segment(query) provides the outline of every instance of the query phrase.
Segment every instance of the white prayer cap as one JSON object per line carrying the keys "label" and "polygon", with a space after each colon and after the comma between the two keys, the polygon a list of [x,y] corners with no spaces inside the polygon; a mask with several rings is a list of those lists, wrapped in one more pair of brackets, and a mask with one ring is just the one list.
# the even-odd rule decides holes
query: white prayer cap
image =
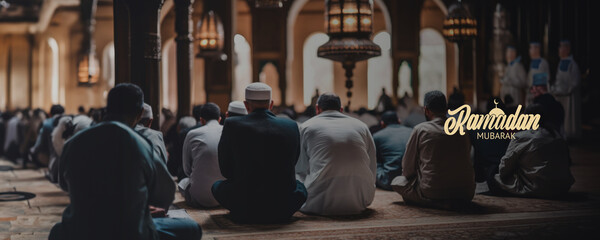
{"label": "white prayer cap", "polygon": [[245,107],[244,103],[240,101],[234,101],[230,103],[228,107],[228,112],[237,114],[248,115],[247,110]]}
{"label": "white prayer cap", "polygon": [[152,109],[150,105],[146,103],[144,103],[143,106],[142,119],[146,118],[151,119],[153,119],[153,114]]}
{"label": "white prayer cap", "polygon": [[264,83],[256,82],[248,85],[245,90],[245,96],[246,100],[271,100],[271,97],[272,91],[271,87]]}

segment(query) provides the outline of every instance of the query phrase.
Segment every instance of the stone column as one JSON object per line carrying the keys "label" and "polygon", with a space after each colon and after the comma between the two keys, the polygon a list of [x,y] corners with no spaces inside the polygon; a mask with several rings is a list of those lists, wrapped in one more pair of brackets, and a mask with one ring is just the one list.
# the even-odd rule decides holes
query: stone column
{"label": "stone column", "polygon": [[177,114],[178,118],[190,115],[191,106],[191,78],[193,75],[193,45],[193,38],[192,34],[193,30],[192,15],[192,6],[195,0],[175,0],[175,30],[177,34],[176,40],[177,76],[177,81],[178,107]]}
{"label": "stone column", "polygon": [[[144,101],[150,105],[153,109],[154,119],[158,120],[158,113],[160,113],[160,95],[159,91],[160,87],[160,77],[159,73],[161,56],[161,44],[159,30],[159,22],[160,12],[164,0],[115,0],[114,6],[115,24],[116,74],[116,83],[129,82],[140,86],[144,93]],[[153,129],[158,129],[158,121],[153,121],[152,126]]]}

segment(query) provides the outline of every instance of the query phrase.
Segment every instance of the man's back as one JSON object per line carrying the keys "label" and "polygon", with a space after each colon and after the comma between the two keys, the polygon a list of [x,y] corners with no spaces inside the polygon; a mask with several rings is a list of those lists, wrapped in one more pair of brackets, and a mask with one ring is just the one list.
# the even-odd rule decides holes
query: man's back
{"label": "man's back", "polygon": [[372,201],[374,196],[376,167],[375,148],[372,137],[366,125],[358,120],[345,115],[337,111],[326,111],[309,120],[302,125],[302,146],[300,159],[296,169],[299,180],[303,181],[309,193],[307,202],[301,210],[307,212],[323,214],[355,214],[365,209]]}
{"label": "man's back", "polygon": [[557,131],[540,128],[536,130],[521,131],[515,134],[515,139],[511,140],[509,147],[500,164],[499,174],[494,177],[500,183],[500,187],[504,190],[515,195],[533,197],[555,197],[568,192],[574,180],[569,167],[570,157],[567,143]]}
{"label": "man's back", "polygon": [[142,126],[138,124],[138,125],[135,126],[134,130],[139,133],[143,136],[150,140],[152,148],[153,148],[155,155],[159,157],[166,165],[167,159],[167,153],[163,137],[162,132],[146,127]]}
{"label": "man's back", "polygon": [[294,174],[294,167],[297,161],[300,147],[298,126],[294,121],[278,118],[272,113],[265,109],[259,109],[245,116],[227,118],[225,123],[219,145],[219,163],[222,175],[228,179],[236,191],[235,195],[242,197],[253,196],[241,203],[243,209],[247,209],[251,206],[255,206],[257,211],[262,207],[268,207],[278,204],[278,201],[289,198],[296,185]]}
{"label": "man's back", "polygon": [[402,159],[406,149],[406,145],[413,129],[399,124],[392,124],[374,134],[373,137],[377,152],[377,185],[385,189],[390,189],[390,185],[393,178],[402,174]]}
{"label": "man's back", "polygon": [[153,151],[148,141],[123,124],[115,122],[105,122],[88,129],[76,135],[68,141],[61,156],[60,167],[61,174],[65,181],[60,181],[69,192],[71,203],[63,214],[63,234],[69,239],[159,239],[157,234],[148,209],[149,204],[163,208],[168,208],[174,197],[174,185],[162,162],[153,155]]}
{"label": "man's back", "polygon": [[[202,127],[189,131],[185,139],[183,147],[183,169],[185,173],[189,178],[190,183],[189,190],[193,203],[206,207],[211,207],[218,206],[218,202],[214,198],[210,191],[212,186],[215,181],[224,179],[220,172],[218,160],[218,146],[223,127],[216,120],[212,120]],[[185,201],[188,201],[187,196]]]}
{"label": "man's back", "polygon": [[[470,160],[470,144],[468,136],[459,134],[451,135],[447,135],[443,129],[444,119],[437,118],[433,120],[419,124],[414,128],[413,133],[407,147],[407,152],[403,161],[403,172],[410,172],[416,170],[420,172],[419,186],[423,195],[428,198],[433,199],[470,199],[473,197],[475,185],[473,167]],[[410,161],[416,156],[418,163]],[[410,145],[416,143],[416,147]]]}

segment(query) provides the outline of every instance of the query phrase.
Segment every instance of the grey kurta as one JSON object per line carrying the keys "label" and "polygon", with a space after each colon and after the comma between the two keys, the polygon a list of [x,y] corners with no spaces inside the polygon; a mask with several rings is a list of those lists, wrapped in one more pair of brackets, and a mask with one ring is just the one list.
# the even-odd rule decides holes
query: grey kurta
{"label": "grey kurta", "polygon": [[152,143],[152,147],[157,157],[158,156],[166,165],[168,157],[163,137],[162,132],[145,127],[140,125],[136,125],[134,129],[143,136],[147,138]]}
{"label": "grey kurta", "polygon": [[500,81],[502,85],[501,90],[501,98],[504,99],[506,95],[511,95],[514,101],[515,106],[523,103],[523,96],[522,92],[526,89],[528,85],[527,80],[527,74],[520,60],[521,60],[519,56],[518,58],[512,61],[506,68],[505,73],[503,77]]}
{"label": "grey kurta", "polygon": [[539,128],[535,130],[522,131],[515,134],[515,139],[511,140],[506,153],[503,157],[499,166],[499,173],[494,177],[499,187],[505,191],[515,195],[533,197],[553,197],[568,192],[574,180],[569,168],[569,152],[567,143],[558,132],[553,132],[544,128]]}
{"label": "grey kurta", "polygon": [[567,58],[561,59],[558,68],[555,82],[550,86],[550,91],[563,106],[565,112],[564,131],[565,137],[570,138],[579,138],[581,135],[581,100],[580,77],[580,72],[578,66],[573,59],[571,55]]}
{"label": "grey kurta", "polygon": [[199,128],[190,131],[186,137],[183,146],[182,160],[184,173],[188,176],[189,185],[185,187],[184,192],[185,199],[187,203],[193,206],[212,207],[217,207],[219,204],[212,195],[211,188],[215,181],[226,179],[221,174],[218,159],[218,145],[221,137],[223,126],[220,125],[217,120],[211,120],[205,125]]}
{"label": "grey kurta", "polygon": [[[533,76],[538,73],[546,73],[549,77],[550,75],[550,70],[548,62],[543,58],[539,58],[537,59],[532,59],[530,65],[530,66],[527,77],[527,82],[529,87],[532,87],[533,83]],[[533,94],[530,93],[530,91],[527,91],[526,96],[526,104],[528,105],[532,103],[533,103]]]}
{"label": "grey kurta", "polygon": [[404,200],[413,203],[427,205],[431,205],[437,200],[472,200],[475,191],[474,170],[470,158],[470,141],[468,136],[459,134],[447,135],[444,131],[444,125],[445,119],[437,118],[436,119],[419,124],[414,129],[408,142],[402,163],[403,173],[392,181],[392,187],[403,196]]}

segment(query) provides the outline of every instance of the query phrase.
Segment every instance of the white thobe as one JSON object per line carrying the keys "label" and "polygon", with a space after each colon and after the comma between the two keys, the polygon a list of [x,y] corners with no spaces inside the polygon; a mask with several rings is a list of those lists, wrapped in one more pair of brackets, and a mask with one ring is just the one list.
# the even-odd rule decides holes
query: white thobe
{"label": "white thobe", "polygon": [[[533,80],[533,76],[536,74],[540,73],[544,73],[548,74],[548,77],[550,77],[550,71],[548,62],[543,58],[539,58],[537,59],[532,59],[531,64],[530,62],[530,67],[527,78],[528,86],[532,88]],[[533,103],[533,98],[534,98],[530,91],[526,91],[526,104],[528,105]]]}
{"label": "white thobe", "polygon": [[183,169],[189,180],[181,180],[190,182],[183,190],[188,191],[193,203],[205,207],[214,207],[220,205],[212,195],[211,188],[216,181],[225,179],[221,174],[218,159],[218,146],[221,136],[223,127],[215,120],[211,120],[205,125],[199,128],[190,131],[186,136],[183,147]]}
{"label": "white thobe", "polygon": [[564,132],[565,137],[570,138],[579,138],[581,135],[581,107],[580,72],[578,66],[571,56],[560,60],[555,81],[550,87],[550,91],[562,105],[565,111]]}
{"label": "white thobe", "polygon": [[356,214],[366,209],[373,200],[375,192],[376,166],[376,150],[372,136],[367,126],[359,120],[343,114],[338,111],[326,111],[303,123],[301,131],[301,152],[296,168],[296,175],[298,180],[304,183],[308,192],[308,197],[305,204],[300,210],[304,212],[326,215],[339,215]]}
{"label": "white thobe", "polygon": [[511,95],[514,101],[513,106],[523,104],[523,100],[522,91],[528,86],[527,81],[527,74],[521,62],[520,63],[520,57],[511,62],[506,68],[505,74],[501,80],[500,80],[502,85],[501,90],[501,98],[504,99],[506,95]]}

